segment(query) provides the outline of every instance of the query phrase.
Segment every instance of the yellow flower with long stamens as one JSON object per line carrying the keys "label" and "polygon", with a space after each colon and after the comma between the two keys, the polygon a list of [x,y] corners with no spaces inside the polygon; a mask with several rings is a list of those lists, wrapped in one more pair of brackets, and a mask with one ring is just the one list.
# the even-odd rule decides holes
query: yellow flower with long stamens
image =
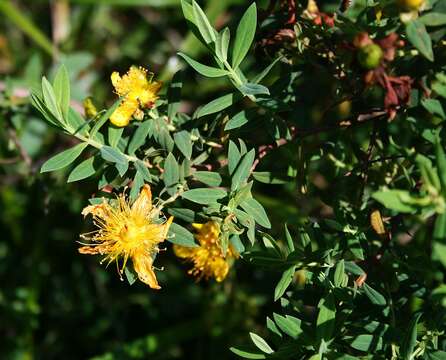
{"label": "yellow flower with long stamens", "polygon": [[153,107],[155,102],[158,98],[157,95],[163,83],[156,81],[152,81],[153,73],[148,73],[145,68],[132,66],[127,73],[121,77],[118,72],[113,72],[111,76],[111,80],[117,94],[123,98],[123,99],[120,105],[113,113],[110,118],[110,120],[115,126],[122,127],[127,126],[134,115],[140,113],[142,109]]}
{"label": "yellow flower with long stamens", "polygon": [[[152,197],[149,185],[144,185],[137,199],[131,205],[123,193],[118,197],[116,205],[105,201],[101,204],[88,206],[82,210],[82,215],[92,214],[94,222],[99,229],[89,233],[81,235],[81,238],[91,241],[88,245],[79,248],[79,252],[83,254],[96,254],[105,255],[103,261],[116,262],[121,278],[129,259],[131,259],[135,271],[141,281],[154,289],[160,289],[154,271],[153,262],[159,250],[158,244],[165,240],[173,218],[172,216],[165,223],[157,223],[159,209],[152,206]],[[120,266],[121,259],[123,264]]]}
{"label": "yellow flower with long stamens", "polygon": [[204,224],[191,224],[197,231],[195,238],[199,241],[200,247],[186,247],[178,245],[174,245],[174,252],[178,258],[182,258],[189,262],[193,263],[193,268],[188,271],[189,274],[195,276],[199,279],[203,278],[207,279],[211,278],[215,278],[217,282],[223,281],[226,277],[232,264],[234,259],[239,258],[237,253],[230,245],[224,255],[219,239],[220,233],[220,224],[214,221],[211,221]]}

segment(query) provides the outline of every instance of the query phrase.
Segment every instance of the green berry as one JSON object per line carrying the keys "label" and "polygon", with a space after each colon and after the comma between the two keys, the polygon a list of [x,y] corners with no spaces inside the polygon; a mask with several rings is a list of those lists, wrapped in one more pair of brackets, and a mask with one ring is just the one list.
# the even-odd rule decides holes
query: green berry
{"label": "green berry", "polygon": [[362,67],[369,70],[377,68],[380,64],[383,56],[383,53],[381,47],[375,44],[369,44],[359,49],[358,56],[358,61]]}

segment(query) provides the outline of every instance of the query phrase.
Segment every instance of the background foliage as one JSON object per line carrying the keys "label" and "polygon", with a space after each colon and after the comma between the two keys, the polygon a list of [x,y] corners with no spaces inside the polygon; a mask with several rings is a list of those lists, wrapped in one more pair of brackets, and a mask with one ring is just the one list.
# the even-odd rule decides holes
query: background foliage
{"label": "background foliage", "polygon": [[[92,1],[82,0],[50,2],[1,1],[0,81],[0,201],[2,238],[0,242],[0,349],[5,358],[84,358],[107,359],[140,358],[235,358],[234,353],[245,358],[346,359],[445,359],[445,302],[444,267],[446,263],[446,159],[444,153],[444,99],[446,95],[445,55],[446,9],[443,1],[426,1],[418,16],[392,1],[319,2],[319,10],[307,6],[307,1],[258,1],[255,6],[240,0],[210,1],[199,4],[166,0]],[[120,190],[129,182],[149,181],[157,192],[179,197],[165,210],[177,216],[176,241],[191,242],[190,221],[202,221],[210,216],[227,220],[222,243],[236,245],[242,256],[223,283],[195,282],[172,254],[170,243],[157,260],[162,291],[153,292],[141,283],[121,282],[111,266],[106,271],[95,258],[77,255],[78,234],[92,229],[79,214],[90,198],[107,195],[99,190],[110,184]],[[135,120],[123,133],[106,122],[116,99],[109,78],[112,71],[125,72],[132,64],[147,66],[164,84],[162,100],[141,124]],[[97,123],[104,125],[96,138],[100,152],[91,145],[81,154],[55,155],[87,141]],[[100,112],[98,118],[75,132],[76,125],[84,124],[82,102],[90,95]],[[138,132],[149,136],[137,146],[132,141]],[[136,157],[154,165],[149,175]]]}

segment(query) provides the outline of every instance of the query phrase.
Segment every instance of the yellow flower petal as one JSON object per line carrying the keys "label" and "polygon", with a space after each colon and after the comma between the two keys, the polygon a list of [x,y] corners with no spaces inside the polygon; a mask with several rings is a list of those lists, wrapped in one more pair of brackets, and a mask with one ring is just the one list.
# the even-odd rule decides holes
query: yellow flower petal
{"label": "yellow flower petal", "polygon": [[233,261],[238,255],[231,245],[224,256],[219,239],[220,233],[220,224],[214,221],[211,221],[204,224],[193,223],[192,225],[197,231],[195,237],[201,246],[192,248],[178,245],[174,245],[174,252],[177,257],[185,259],[187,262],[191,262],[193,266],[189,273],[199,278],[203,277],[207,279],[214,278],[219,282],[223,281],[226,277]]}
{"label": "yellow flower petal", "polygon": [[124,99],[120,105],[113,113],[110,117],[110,121],[117,127],[123,127],[129,125],[130,120],[134,113],[138,108],[138,101],[129,99]]}
{"label": "yellow flower petal", "polygon": [[160,289],[153,269],[153,262],[159,250],[157,245],[165,240],[174,217],[170,217],[165,223],[159,223],[158,215],[152,214],[152,204],[150,186],[144,185],[137,199],[133,204],[129,203],[124,194],[120,195],[115,203],[105,202],[99,205],[89,205],[81,212],[84,216],[89,214],[93,216],[94,224],[99,228],[92,232],[81,235],[82,239],[88,240],[92,243],[81,247],[78,251],[83,254],[98,254],[105,255],[104,260],[109,263],[113,261],[122,262],[120,273],[125,269],[128,259],[131,258],[135,270],[138,274],[139,279],[154,289]]}

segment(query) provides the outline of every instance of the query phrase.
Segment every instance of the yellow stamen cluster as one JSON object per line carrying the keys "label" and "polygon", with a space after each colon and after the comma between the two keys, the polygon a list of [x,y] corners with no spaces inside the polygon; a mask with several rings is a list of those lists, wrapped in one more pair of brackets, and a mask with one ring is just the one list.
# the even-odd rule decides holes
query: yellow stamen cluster
{"label": "yellow stamen cluster", "polygon": [[201,246],[193,248],[174,245],[174,251],[177,256],[184,259],[189,262],[193,263],[193,268],[187,272],[197,277],[198,279],[203,278],[207,279],[214,278],[219,282],[223,281],[226,277],[234,259],[238,257],[237,253],[230,245],[227,251],[224,255],[219,239],[220,233],[220,227],[217,222],[211,221],[204,224],[192,224],[197,231],[195,237]]}
{"label": "yellow stamen cluster", "polygon": [[[157,219],[159,210],[152,206],[152,197],[149,185],[144,185],[138,197],[131,205],[123,193],[118,197],[116,205],[105,201],[101,204],[88,206],[81,212],[85,216],[92,213],[94,223],[100,229],[80,236],[84,239],[88,240],[92,243],[78,249],[81,254],[96,254],[105,255],[103,261],[110,263],[115,261],[121,276],[130,257],[133,267],[140,280],[154,289],[160,289],[154,271],[153,262],[159,250],[158,244],[165,240],[173,219],[171,216],[165,223],[158,223]],[[122,266],[119,270],[119,263],[122,258]]]}
{"label": "yellow stamen cluster", "polygon": [[157,95],[162,85],[162,82],[152,81],[153,74],[147,72],[147,70],[141,67],[132,66],[127,73],[121,77],[118,72],[113,72],[111,76],[111,80],[116,92],[119,96],[124,97],[120,105],[113,113],[110,118],[110,121],[116,126],[123,127],[128,125],[132,117],[141,117],[142,109],[153,107],[155,102],[158,97]]}

